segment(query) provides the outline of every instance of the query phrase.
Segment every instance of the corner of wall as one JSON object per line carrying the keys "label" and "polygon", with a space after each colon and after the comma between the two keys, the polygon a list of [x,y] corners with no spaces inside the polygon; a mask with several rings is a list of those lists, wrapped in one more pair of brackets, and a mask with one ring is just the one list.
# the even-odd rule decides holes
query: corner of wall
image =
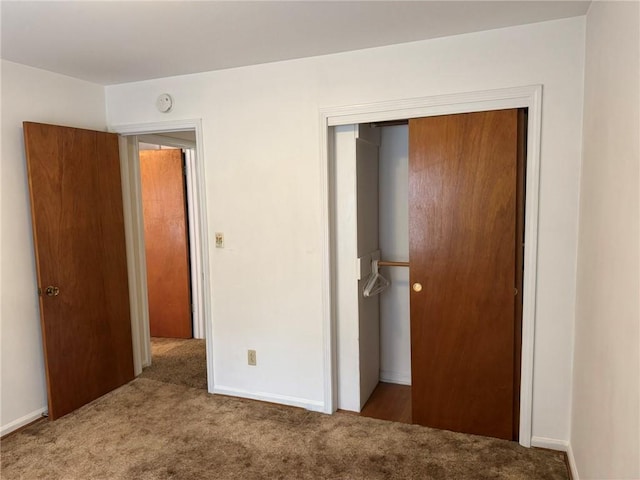
{"label": "corner of wall", "polygon": [[571,480],[579,480],[578,472],[571,444],[569,441],[533,436],[531,439],[531,446],[533,447],[565,452],[568,463],[568,467],[570,471]]}
{"label": "corner of wall", "polygon": [[580,480],[580,477],[578,471],[576,462],[574,456],[570,441],[567,446],[566,453],[570,472],[570,476],[571,480]]}
{"label": "corner of wall", "polygon": [[582,101],[580,107],[580,149],[579,153],[580,157],[580,167],[578,173],[578,206],[576,222],[577,222],[577,238],[574,261],[575,267],[574,274],[576,281],[573,302],[574,306],[573,313],[570,350],[571,358],[569,367],[570,371],[571,387],[569,390],[569,405],[568,416],[569,414],[567,453],[572,476],[574,480],[578,478],[571,443],[573,420],[574,380],[575,347],[576,343],[576,329],[578,318],[577,314],[578,310],[578,290],[579,256],[581,240],[580,229],[582,214],[582,180],[585,157],[584,152],[584,127],[586,64],[586,56],[587,14],[583,19],[582,80],[581,78],[582,90]]}

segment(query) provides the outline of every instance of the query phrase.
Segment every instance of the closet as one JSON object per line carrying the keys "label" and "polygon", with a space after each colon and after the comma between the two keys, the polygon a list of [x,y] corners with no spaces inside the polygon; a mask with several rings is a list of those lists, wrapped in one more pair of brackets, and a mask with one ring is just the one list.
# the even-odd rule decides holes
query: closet
{"label": "closet", "polygon": [[393,390],[394,384],[410,390],[411,422],[438,428],[516,440],[518,436],[524,215],[524,182],[526,142],[526,109],[512,109],[411,119],[404,122],[342,126],[334,128],[334,249],[336,260],[338,403],[339,409],[365,412],[378,397],[379,386]]}

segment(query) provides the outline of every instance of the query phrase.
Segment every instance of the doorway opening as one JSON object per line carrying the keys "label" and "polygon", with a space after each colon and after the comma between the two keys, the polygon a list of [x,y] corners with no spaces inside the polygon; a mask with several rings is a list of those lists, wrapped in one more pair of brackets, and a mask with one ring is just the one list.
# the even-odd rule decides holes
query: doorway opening
{"label": "doorway opening", "polygon": [[324,384],[324,411],[331,414],[337,410],[340,387],[338,371],[342,360],[339,354],[338,308],[343,299],[339,292],[338,264],[342,270],[347,264],[340,263],[336,249],[337,236],[335,219],[338,208],[335,202],[336,181],[335,162],[336,155],[333,132],[339,126],[401,119],[515,108],[528,108],[528,115],[526,127],[527,139],[526,151],[525,218],[522,296],[522,335],[519,428],[519,444],[530,448],[532,439],[534,338],[536,314],[537,280],[537,259],[542,109],[542,85],[532,85],[491,90],[447,94],[416,98],[409,98],[366,104],[360,104],[323,108],[320,112],[320,143],[322,164],[321,181],[323,196],[323,215],[325,219],[323,241],[323,310],[325,379]]}
{"label": "doorway opening", "polygon": [[[536,311],[537,255],[540,168],[540,153],[542,114],[542,85],[534,85],[473,92],[468,92],[409,99],[403,99],[377,103],[325,108],[320,111],[322,146],[321,157],[327,166],[322,176],[322,183],[326,201],[324,213],[326,219],[324,256],[325,260],[324,302],[325,334],[325,411],[329,413],[337,411],[343,391],[341,384],[345,376],[339,373],[345,362],[349,363],[359,356],[357,348],[351,357],[341,356],[340,347],[344,339],[344,332],[340,331],[339,312],[341,302],[345,302],[345,295],[341,290],[339,274],[349,263],[342,263],[336,247],[339,230],[336,220],[338,209],[335,192],[339,187],[340,176],[336,173],[336,149],[334,134],[335,129],[346,125],[464,113],[526,108],[528,112],[526,123],[527,142],[526,147],[526,182],[523,189],[526,205],[524,216],[524,234],[522,294],[522,340],[520,356],[520,375],[518,441],[522,446],[530,447],[532,437],[534,339]],[[351,262],[355,275],[359,275],[362,263]],[[357,383],[347,382],[357,385],[359,373],[355,373],[353,380]],[[347,202],[357,202],[354,194]]]}
{"label": "doorway opening", "polygon": [[206,389],[206,363],[204,331],[200,318],[194,318],[192,275],[197,269],[192,267],[196,258],[191,254],[195,247],[190,218],[191,207],[188,194],[192,189],[187,176],[188,166],[195,154],[196,140],[194,131],[181,131],[137,136],[144,230],[151,365],[144,370],[142,376],[165,382]]}
{"label": "doorway opening", "polygon": [[[187,155],[192,155],[195,147],[195,132],[168,132],[161,135],[137,136],[140,166],[143,215],[145,235],[145,253],[147,272],[147,290],[150,332],[152,337],[174,338],[204,338],[203,332],[194,330],[192,311],[191,250],[190,240],[189,203],[187,197]],[[179,146],[175,139],[178,134],[182,140]]]}
{"label": "doorway opening", "polygon": [[[200,366],[182,376],[206,376],[195,383],[205,385],[210,394],[214,391],[210,298],[205,292],[210,290],[201,120],[182,120],[183,121],[117,126],[112,129],[121,135],[121,150],[127,256],[129,265],[130,300],[132,306],[132,335],[134,344],[134,370],[136,375],[142,374],[144,367],[150,367],[156,358],[151,359],[153,349],[165,355],[171,349],[171,361],[177,361],[181,369],[191,367],[176,354],[184,350],[184,342],[198,343],[197,362]],[[184,219],[181,232],[176,235],[182,237],[182,276],[178,288],[182,290],[181,314],[186,325],[187,334],[161,333],[158,338],[165,337],[153,347],[151,334],[150,295],[152,293],[147,280],[147,246],[157,247],[162,234],[176,233],[174,218],[162,218],[165,199],[157,199],[161,206],[158,232],[145,235],[141,158],[146,152],[163,152],[177,157],[179,178],[172,185],[182,192],[182,208]],[[162,309],[175,300],[167,298],[173,293],[174,267],[167,269],[165,260],[159,262],[160,277],[168,277],[168,293],[160,293]],[[190,345],[185,353],[185,358],[194,358],[194,352]],[[160,180],[165,181],[166,171],[156,175]],[[151,369],[144,368],[147,375]],[[177,371],[174,364],[171,369]]]}
{"label": "doorway opening", "polygon": [[[410,128],[407,121],[380,122],[336,126],[330,133],[334,158],[332,180],[334,276],[336,300],[337,409],[357,411],[366,416],[519,440],[524,229],[527,110],[523,108],[412,119]],[[489,144],[477,139],[484,136],[494,139]],[[499,400],[500,407],[486,409]],[[492,399],[478,401],[478,395]],[[440,146],[435,135],[443,137]],[[501,391],[494,399],[492,391]]]}

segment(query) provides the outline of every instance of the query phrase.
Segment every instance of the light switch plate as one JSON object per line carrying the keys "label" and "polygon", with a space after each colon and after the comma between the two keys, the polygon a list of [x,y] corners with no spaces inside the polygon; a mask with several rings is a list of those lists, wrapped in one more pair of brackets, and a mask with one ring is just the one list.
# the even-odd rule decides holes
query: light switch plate
{"label": "light switch plate", "polygon": [[219,232],[216,232],[215,235],[215,244],[216,248],[224,248],[224,234]]}

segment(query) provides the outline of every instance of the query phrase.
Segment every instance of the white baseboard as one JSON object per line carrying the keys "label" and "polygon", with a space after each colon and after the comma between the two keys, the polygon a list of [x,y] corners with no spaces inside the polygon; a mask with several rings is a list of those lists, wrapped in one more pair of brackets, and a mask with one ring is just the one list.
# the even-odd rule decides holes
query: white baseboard
{"label": "white baseboard", "polygon": [[566,452],[569,445],[567,441],[563,440],[541,437],[533,436],[531,439],[531,446],[534,447],[544,448],[548,449],[561,451]]}
{"label": "white baseboard", "polygon": [[324,403],[320,401],[315,401],[299,398],[260,392],[253,392],[235,388],[216,385],[213,389],[213,393],[250,399],[268,402],[303,408],[312,411],[324,413]]}
{"label": "white baseboard", "polygon": [[48,410],[44,407],[28,414],[11,422],[7,424],[2,426],[0,430],[0,436],[4,436],[32,422],[41,418],[42,414]]}
{"label": "white baseboard", "polygon": [[573,480],[578,480],[580,479],[570,443],[568,441],[535,436],[531,438],[531,446],[534,447],[544,448],[554,450],[561,451],[566,453]]}
{"label": "white baseboard", "polygon": [[567,452],[566,450],[569,466],[571,473],[572,480],[580,480],[580,478],[574,456],[572,448],[570,442],[568,445]]}
{"label": "white baseboard", "polygon": [[381,382],[397,384],[406,385],[411,385],[411,375],[404,374],[399,372],[389,371],[385,371],[381,370],[379,378]]}

